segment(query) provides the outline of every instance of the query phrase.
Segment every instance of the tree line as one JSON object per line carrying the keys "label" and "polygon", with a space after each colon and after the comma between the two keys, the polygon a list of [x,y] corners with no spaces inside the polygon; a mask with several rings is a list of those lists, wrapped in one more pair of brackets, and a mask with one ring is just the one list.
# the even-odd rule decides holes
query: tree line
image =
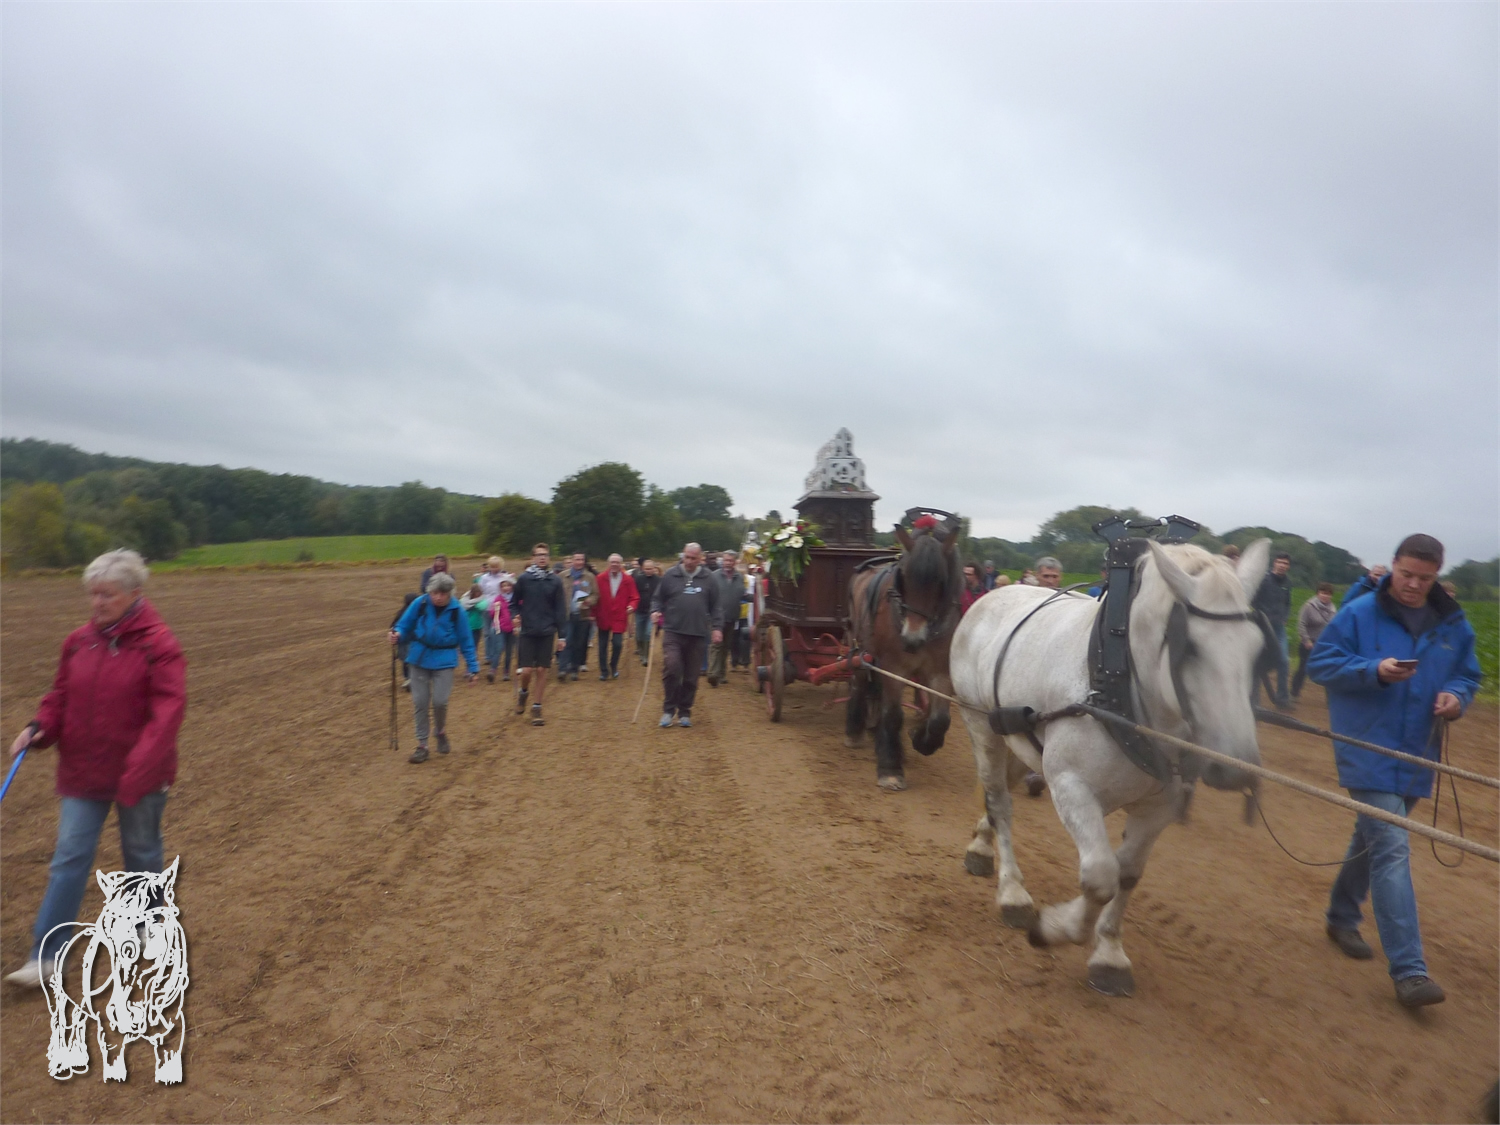
{"label": "tree line", "polygon": [[475,533],[477,550],[524,554],[539,539],[598,555],[617,550],[657,555],[674,553],[687,536],[714,550],[738,544],[746,522],[730,519],[731,496],[719,485],[701,484],[665,492],[625,464],[607,463],[577,472],[558,484],[549,503],[510,493],[494,498],[455,493],[414,480],[392,487],[340,485],[301,475],[158,462],[80,451],[73,446],[34,439],[0,440],[0,535],[7,567],[62,567],[81,564],[113,546],[131,546],[150,559],[171,559],[187,546],[264,539],[342,535]]}

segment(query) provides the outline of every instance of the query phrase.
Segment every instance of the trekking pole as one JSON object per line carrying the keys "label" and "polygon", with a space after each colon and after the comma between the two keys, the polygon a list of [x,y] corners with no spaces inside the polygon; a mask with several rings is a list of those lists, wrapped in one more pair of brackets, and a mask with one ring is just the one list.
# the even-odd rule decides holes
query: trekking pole
{"label": "trekking pole", "polygon": [[392,645],[391,662],[390,695],[389,738],[391,750],[399,752],[397,705],[397,666],[399,662],[399,649]]}
{"label": "trekking pole", "polygon": [[633,725],[638,719],[639,713],[645,696],[651,682],[651,669],[655,646],[656,628],[654,624],[648,626],[648,659],[644,676],[642,690],[632,720]]}
{"label": "trekking pole", "polygon": [[17,756],[9,770],[0,789],[0,800],[4,800],[3,799],[26,756],[27,750],[23,749]]}

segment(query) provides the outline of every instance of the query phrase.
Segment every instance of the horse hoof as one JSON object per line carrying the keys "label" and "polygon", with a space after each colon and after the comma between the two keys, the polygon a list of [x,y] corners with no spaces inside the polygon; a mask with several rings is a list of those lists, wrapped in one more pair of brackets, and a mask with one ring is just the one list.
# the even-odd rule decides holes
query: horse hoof
{"label": "horse hoof", "polygon": [[890,792],[897,792],[906,790],[907,786],[904,777],[897,775],[888,775],[878,778],[877,784],[883,790]]}
{"label": "horse hoof", "polygon": [[1090,966],[1087,981],[1090,987],[1103,995],[1115,997],[1132,997],[1134,992],[1134,981],[1131,969],[1107,965]]}
{"label": "horse hoof", "polygon": [[[1012,905],[1001,905],[1001,920],[1004,925],[1011,928],[1026,930],[1030,932],[1038,920],[1038,913],[1033,905]],[[1039,944],[1033,940],[1032,944]]]}
{"label": "horse hoof", "polygon": [[1030,945],[1037,948],[1046,948],[1049,944],[1044,936],[1040,922],[1040,914],[1030,924],[1027,931],[1027,938]]}
{"label": "horse hoof", "polygon": [[964,868],[971,875],[983,877],[990,877],[994,875],[995,870],[993,857],[972,851],[967,851],[964,858]]}

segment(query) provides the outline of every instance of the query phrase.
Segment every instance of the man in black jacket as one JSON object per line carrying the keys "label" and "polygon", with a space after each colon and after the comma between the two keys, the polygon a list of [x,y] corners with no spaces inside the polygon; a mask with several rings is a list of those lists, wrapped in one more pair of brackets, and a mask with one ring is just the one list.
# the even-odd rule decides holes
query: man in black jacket
{"label": "man in black jacket", "polygon": [[[1278,642],[1272,653],[1277,668],[1277,685],[1274,703],[1277,708],[1285,711],[1292,709],[1287,687],[1290,670],[1286,627],[1291,602],[1290,555],[1283,552],[1276,555],[1252,602],[1254,608],[1264,613]],[[1258,701],[1260,684],[1256,683],[1253,688],[1252,702]]]}
{"label": "man in black jacket", "polygon": [[688,727],[706,644],[722,642],[723,608],[721,604],[721,586],[715,575],[706,569],[700,544],[690,543],[685,546],[680,563],[672,567],[663,575],[652,600],[652,622],[663,628],[663,713],[658,726],[672,726],[674,715],[679,726]]}
{"label": "man in black jacket", "polygon": [[647,666],[651,640],[651,607],[660,576],[657,565],[653,560],[642,557],[638,561],[638,567],[631,572],[631,576],[636,585],[639,598],[635,624],[636,640],[636,653],[642,666]]}
{"label": "man in black jacket", "polygon": [[550,568],[550,549],[547,543],[538,543],[533,548],[532,563],[517,580],[513,593],[512,614],[520,617],[517,661],[519,684],[516,714],[525,713],[533,678],[535,682],[535,696],[531,701],[531,721],[534,726],[543,726],[542,707],[547,675],[554,651],[560,652],[566,643],[563,632],[568,621],[568,608],[563,582]]}

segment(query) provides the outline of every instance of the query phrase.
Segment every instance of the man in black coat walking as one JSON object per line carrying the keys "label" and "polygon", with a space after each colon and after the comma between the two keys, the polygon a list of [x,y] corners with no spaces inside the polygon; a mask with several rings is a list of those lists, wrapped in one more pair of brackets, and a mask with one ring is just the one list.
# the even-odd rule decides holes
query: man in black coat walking
{"label": "man in black coat walking", "polygon": [[534,680],[535,692],[531,700],[531,721],[534,726],[543,726],[542,706],[547,675],[554,651],[560,652],[567,642],[563,634],[568,621],[567,598],[561,578],[551,570],[549,544],[539,543],[533,547],[532,562],[515,583],[511,613],[520,617],[517,661],[519,685],[516,714],[524,713]]}
{"label": "man in black coat walking", "polygon": [[[1291,581],[1288,574],[1291,564],[1291,555],[1283,552],[1276,555],[1252,602],[1254,608],[1264,613],[1278,642],[1271,653],[1276,662],[1277,682],[1274,705],[1283,711],[1292,709],[1287,687],[1290,670],[1286,627],[1291,601]],[[1257,681],[1252,692],[1252,702],[1258,700],[1260,685]]]}

